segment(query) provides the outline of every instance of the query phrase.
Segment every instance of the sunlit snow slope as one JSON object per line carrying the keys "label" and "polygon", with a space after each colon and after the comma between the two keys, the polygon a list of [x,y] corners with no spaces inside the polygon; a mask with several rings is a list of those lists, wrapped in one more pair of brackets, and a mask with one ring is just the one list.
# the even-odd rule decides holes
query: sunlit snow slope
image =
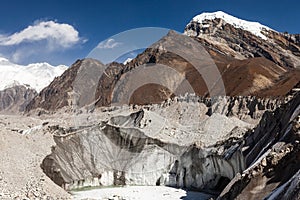
{"label": "sunlit snow slope", "polygon": [[252,22],[240,19],[230,15],[221,11],[216,11],[218,12],[207,13],[203,13],[194,17],[192,20],[192,22],[196,22],[200,24],[203,24],[203,26],[208,26],[210,25],[206,24],[206,20],[222,19],[223,20],[227,23],[232,25],[236,28],[238,28],[248,31],[257,36],[262,38],[263,39],[267,39],[267,38],[263,33],[262,35],[262,30],[272,30],[272,29],[257,22]]}
{"label": "sunlit snow slope", "polygon": [[47,63],[38,63],[30,64],[26,66],[15,64],[4,58],[0,58],[0,90],[16,85],[24,85],[32,88],[39,92],[45,87],[50,84],[52,80],[56,77],[61,75],[68,67],[63,65],[56,66],[52,66]]}

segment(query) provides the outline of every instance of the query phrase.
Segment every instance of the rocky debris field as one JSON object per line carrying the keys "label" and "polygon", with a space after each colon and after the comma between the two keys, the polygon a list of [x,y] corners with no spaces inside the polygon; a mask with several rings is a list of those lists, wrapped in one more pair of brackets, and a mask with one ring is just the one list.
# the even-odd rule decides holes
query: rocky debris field
{"label": "rocky debris field", "polygon": [[40,166],[45,156],[51,152],[51,146],[55,144],[52,136],[49,132],[44,131],[43,120],[32,117],[5,115],[0,115],[0,128],[1,132],[0,143],[0,199],[7,200],[16,199],[20,200],[27,199],[65,199],[70,196],[61,188],[52,182],[43,172]]}
{"label": "rocky debris field", "polygon": [[[289,190],[291,195],[298,191],[294,186],[297,180],[298,159],[299,155],[299,105],[299,94],[294,94],[285,100],[259,99],[251,97],[236,98],[228,97],[221,97],[214,100],[200,98],[193,95],[175,98],[164,103],[145,106],[137,106],[105,107],[92,109],[88,106],[77,110],[67,108],[51,113],[38,111],[25,116],[7,115],[1,115],[0,120],[1,136],[0,145],[1,150],[0,181],[0,199],[67,199],[72,197],[67,191],[94,186],[100,187],[107,186],[141,185],[146,186],[162,186],[153,188],[133,189],[138,191],[135,195],[143,195],[152,190],[164,190],[166,186],[185,188],[189,190],[204,191],[215,197],[223,199],[230,199],[238,196],[263,197],[270,195],[285,195],[281,193],[272,193],[276,188]],[[78,195],[101,194],[111,198],[106,191],[100,189],[95,191],[74,193]],[[286,168],[291,170],[284,176],[280,176],[280,171]],[[109,194],[116,195],[124,193],[118,189]],[[184,196],[185,190],[177,190],[179,195]],[[126,194],[130,200],[131,188]],[[177,189],[167,188],[171,191]]]}

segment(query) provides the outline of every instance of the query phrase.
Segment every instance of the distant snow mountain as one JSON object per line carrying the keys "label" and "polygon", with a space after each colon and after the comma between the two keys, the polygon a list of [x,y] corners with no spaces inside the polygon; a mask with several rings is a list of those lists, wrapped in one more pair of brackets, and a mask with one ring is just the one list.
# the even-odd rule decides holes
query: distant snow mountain
{"label": "distant snow mountain", "polygon": [[67,66],[61,65],[57,66],[53,66],[47,63],[37,63],[26,65],[26,66],[15,64],[4,58],[0,58],[0,91],[17,85],[23,85],[27,87],[32,88],[39,92],[45,87],[49,85],[55,77],[60,76],[67,68]]}
{"label": "distant snow mountain", "polygon": [[227,23],[232,25],[236,28],[239,28],[248,31],[257,36],[261,38],[266,40],[268,38],[261,32],[264,30],[272,30],[272,29],[268,27],[257,22],[246,21],[230,15],[221,11],[216,11],[218,12],[207,13],[203,13],[194,17],[190,23],[193,22],[197,22],[197,23],[202,25],[202,27],[207,28],[211,25],[207,23],[208,20],[221,19],[225,21]]}

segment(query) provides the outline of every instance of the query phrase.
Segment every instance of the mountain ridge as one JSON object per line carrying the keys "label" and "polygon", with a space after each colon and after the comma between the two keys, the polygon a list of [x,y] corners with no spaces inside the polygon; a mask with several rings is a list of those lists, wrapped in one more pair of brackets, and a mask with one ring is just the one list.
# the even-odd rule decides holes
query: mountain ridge
{"label": "mountain ridge", "polygon": [[206,29],[209,25],[209,24],[205,22],[208,20],[221,19],[225,21],[225,22],[234,26],[234,27],[242,29],[248,31],[257,36],[262,38],[263,39],[267,39],[267,38],[262,32],[265,30],[270,30],[275,31],[270,28],[257,22],[255,22],[244,20],[238,18],[228,14],[222,11],[217,11],[210,13],[206,12],[196,16],[191,21],[196,22],[203,25]]}
{"label": "mountain ridge", "polygon": [[[203,96],[209,96],[208,87],[202,76],[193,65],[183,58],[171,52],[164,50],[179,44],[191,46],[186,51],[187,55],[196,55],[197,45],[201,44],[207,52],[210,59],[214,62],[220,73],[225,87],[226,95],[231,96],[246,96],[273,97],[284,96],[288,94],[300,80],[300,70],[291,66],[297,62],[288,59],[293,58],[300,61],[300,57],[297,53],[300,48],[295,37],[287,34],[284,35],[277,32],[270,32],[269,35],[272,39],[264,39],[247,31],[235,27],[217,18],[211,17],[213,21],[205,21],[211,25],[205,28],[198,24],[193,24],[193,20],[185,28],[194,31],[199,35],[187,37],[187,30],[183,36],[171,31],[164,37],[152,45],[132,60],[124,65],[121,63],[111,63],[107,65],[99,64],[99,68],[106,68],[103,76],[98,78],[97,88],[94,92],[94,100],[96,107],[107,106],[111,105],[113,98],[113,92],[118,82],[126,77],[129,72],[133,72],[143,65],[164,65],[169,67],[184,75],[186,80],[190,83],[196,95]],[[64,74],[53,81],[51,85],[41,92],[38,97],[31,102],[26,110],[29,111],[38,108],[49,110],[56,110],[65,106],[69,106],[74,105],[72,94],[74,95],[73,87],[75,78],[69,77],[71,74],[75,76],[80,68],[84,69],[83,63],[95,62],[89,59],[84,59],[75,63],[68,71],[69,75]],[[159,103],[174,96],[173,91],[170,91],[161,85],[150,84],[146,84],[137,89],[130,98],[129,104],[144,104]],[[56,95],[51,97],[49,91],[60,91],[66,99],[60,97]],[[284,57],[284,53],[288,52],[283,49],[290,49],[288,55]],[[272,47],[277,45],[282,40],[281,44],[277,49]],[[215,32],[208,27],[217,27]],[[168,79],[172,80],[174,77],[170,75]],[[66,80],[71,80],[68,85]],[[240,46],[240,50],[234,47]],[[202,27],[204,32],[199,31]],[[242,19],[242,24],[246,24]],[[196,25],[199,29],[195,29]],[[65,88],[61,86],[65,84]],[[207,17],[202,17],[206,20]]]}
{"label": "mountain ridge", "polygon": [[[215,12],[217,13],[203,14],[198,15],[189,22],[185,28],[184,33],[186,35],[196,39],[204,45],[208,45],[212,46],[217,50],[225,55],[228,55],[237,59],[243,60],[248,58],[259,57],[264,57],[283,67],[296,68],[300,68],[300,38],[298,34],[280,33],[256,22],[250,22],[236,18],[225,13],[221,12]],[[249,25],[254,23],[254,28]]]}
{"label": "mountain ridge", "polygon": [[26,87],[31,88],[39,92],[45,87],[49,85],[52,80],[56,77],[61,75],[68,67],[64,65],[53,66],[45,62],[41,63],[34,63],[26,65],[21,65],[10,62],[8,59],[0,57],[0,90],[3,90],[12,87],[16,85],[22,85]]}

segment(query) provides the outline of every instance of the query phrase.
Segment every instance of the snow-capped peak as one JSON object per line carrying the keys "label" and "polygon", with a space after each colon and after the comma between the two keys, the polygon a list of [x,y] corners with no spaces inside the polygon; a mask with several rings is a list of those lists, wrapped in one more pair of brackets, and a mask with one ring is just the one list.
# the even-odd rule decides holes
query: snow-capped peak
{"label": "snow-capped peak", "polygon": [[122,63],[125,65],[133,60],[133,58],[128,58]]}
{"label": "snow-capped peak", "polygon": [[53,66],[47,63],[36,63],[30,64],[25,66],[12,63],[8,59],[0,57],[0,90],[13,86],[17,84],[26,86],[34,89],[39,92],[45,87],[49,85],[54,78],[61,75],[67,68],[67,66],[61,65],[57,66]]}
{"label": "snow-capped peak", "polygon": [[252,22],[240,19],[230,15],[226,13],[221,11],[216,11],[218,12],[207,13],[203,13],[194,17],[191,21],[196,22],[201,24],[208,25],[204,22],[207,20],[221,19],[225,21],[225,22],[234,26],[234,27],[242,29],[250,32],[253,34],[266,40],[267,38],[263,33],[262,35],[262,30],[273,30],[268,27],[257,22]]}

